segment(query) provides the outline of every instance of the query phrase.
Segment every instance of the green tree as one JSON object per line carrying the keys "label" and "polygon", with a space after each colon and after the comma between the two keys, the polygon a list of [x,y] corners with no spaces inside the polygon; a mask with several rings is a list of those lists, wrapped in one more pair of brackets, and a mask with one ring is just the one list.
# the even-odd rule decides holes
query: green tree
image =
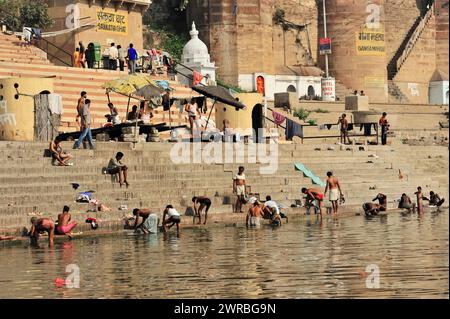
{"label": "green tree", "polygon": [[45,29],[51,27],[54,22],[48,13],[48,5],[42,0],[0,0],[1,22],[5,24],[14,31],[20,31],[24,26]]}

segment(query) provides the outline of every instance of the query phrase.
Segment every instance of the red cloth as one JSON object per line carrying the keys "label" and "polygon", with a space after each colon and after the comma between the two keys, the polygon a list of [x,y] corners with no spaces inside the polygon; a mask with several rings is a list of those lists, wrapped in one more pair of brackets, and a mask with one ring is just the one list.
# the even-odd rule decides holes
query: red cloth
{"label": "red cloth", "polygon": [[193,84],[194,86],[199,84],[202,80],[203,79],[203,75],[200,73],[196,71],[193,71]]}
{"label": "red cloth", "polygon": [[277,125],[281,125],[285,120],[286,119],[285,116],[282,115],[274,111],[272,111],[272,114],[274,121]]}

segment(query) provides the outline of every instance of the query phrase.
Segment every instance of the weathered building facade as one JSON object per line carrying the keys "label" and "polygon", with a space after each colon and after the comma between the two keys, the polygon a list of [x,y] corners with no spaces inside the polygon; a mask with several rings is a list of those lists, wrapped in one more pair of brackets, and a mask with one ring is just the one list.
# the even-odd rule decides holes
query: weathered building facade
{"label": "weathered building facade", "polygon": [[[448,0],[326,0],[327,31],[332,43],[332,52],[329,56],[330,75],[334,77],[349,90],[364,90],[373,102],[395,102],[428,103],[429,95],[429,85],[437,71],[443,80],[448,80]],[[256,91],[258,75],[283,77],[296,75],[308,66],[317,66],[325,70],[324,58],[319,53],[319,39],[324,35],[322,0],[190,0],[188,10],[188,23],[196,22],[201,36],[210,49],[211,59],[216,62],[218,77],[224,81],[243,86],[251,76]],[[273,20],[278,8],[283,10],[287,21],[295,25],[307,27],[301,29],[285,29]]]}

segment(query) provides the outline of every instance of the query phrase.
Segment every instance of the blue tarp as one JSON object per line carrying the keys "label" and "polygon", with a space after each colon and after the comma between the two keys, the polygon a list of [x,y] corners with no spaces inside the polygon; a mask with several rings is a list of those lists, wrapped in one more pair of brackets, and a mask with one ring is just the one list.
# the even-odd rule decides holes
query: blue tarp
{"label": "blue tarp", "polygon": [[324,187],[326,186],[326,183],[321,180],[321,179],[308,169],[301,163],[295,163],[295,169],[302,172],[304,175],[312,180],[313,184],[318,185]]}

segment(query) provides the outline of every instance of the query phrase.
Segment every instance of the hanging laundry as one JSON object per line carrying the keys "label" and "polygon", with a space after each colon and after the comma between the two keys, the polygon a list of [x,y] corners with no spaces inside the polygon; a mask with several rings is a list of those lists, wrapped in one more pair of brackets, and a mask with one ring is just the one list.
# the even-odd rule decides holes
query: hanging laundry
{"label": "hanging laundry", "polygon": [[328,124],[325,126],[329,129],[327,130],[331,130],[332,126],[332,124]]}
{"label": "hanging laundry", "polygon": [[272,114],[274,121],[277,125],[280,125],[286,120],[285,116],[282,115],[274,111],[272,111]]}
{"label": "hanging laundry", "polygon": [[319,125],[318,128],[320,130],[325,130],[326,129],[326,125],[322,124],[323,125]]}
{"label": "hanging laundry", "polygon": [[195,86],[199,84],[202,80],[203,79],[203,75],[200,73],[194,70],[193,73],[193,85]]}
{"label": "hanging laundry", "polygon": [[171,89],[168,81],[162,80],[159,80],[155,81],[158,86],[165,90],[170,89]]}
{"label": "hanging laundry", "polygon": [[288,140],[292,140],[293,137],[296,136],[303,138],[303,126],[287,118],[286,119],[286,127],[285,131],[286,139]]}
{"label": "hanging laundry", "polygon": [[61,95],[57,94],[48,94],[48,104],[51,114],[56,114],[61,115],[63,112],[63,108],[62,99]]}
{"label": "hanging laundry", "polygon": [[352,131],[354,128],[354,124],[350,123],[348,125],[347,131]]}

